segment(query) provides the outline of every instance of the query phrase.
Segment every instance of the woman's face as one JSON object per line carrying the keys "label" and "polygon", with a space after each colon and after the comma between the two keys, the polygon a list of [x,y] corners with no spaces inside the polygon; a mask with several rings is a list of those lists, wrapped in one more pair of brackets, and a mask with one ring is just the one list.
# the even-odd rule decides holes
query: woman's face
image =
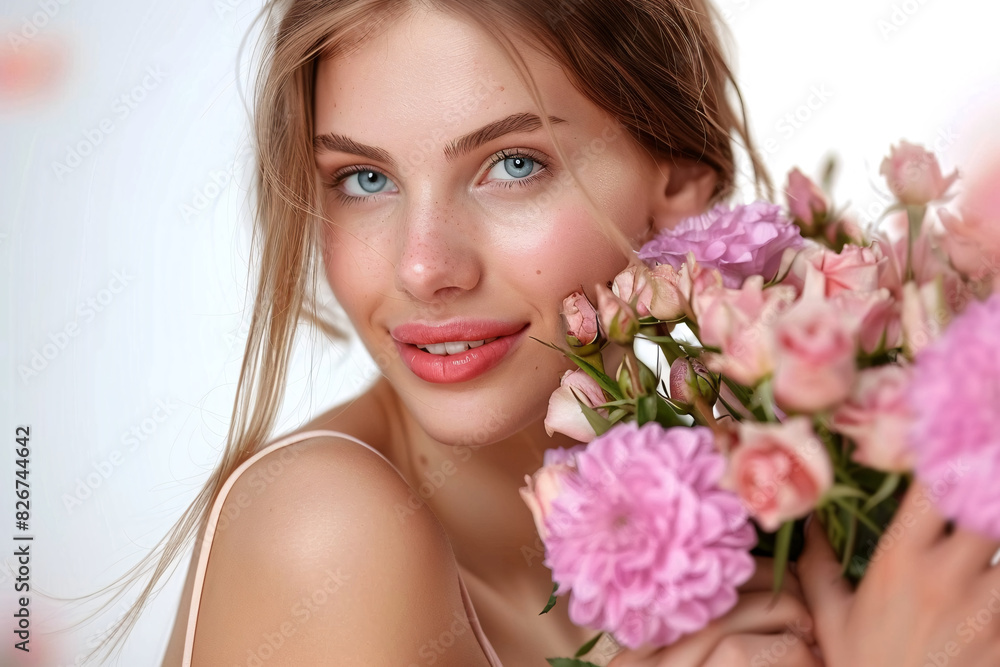
{"label": "woman's face", "polygon": [[[583,286],[592,297],[594,284],[608,282],[628,261],[602,235],[583,194],[558,158],[532,98],[498,47],[475,26],[437,11],[423,10],[398,22],[348,56],[322,62],[316,79],[316,161],[324,187],[326,273],[332,289],[366,346],[418,423],[433,439],[452,444],[487,444],[505,437],[544,417],[548,398],[570,361],[528,336],[562,345],[565,330],[559,314],[563,298]],[[559,67],[532,50],[522,48],[562,146],[596,204],[635,245],[645,239],[666,181],[664,171],[618,124],[576,90]]]}

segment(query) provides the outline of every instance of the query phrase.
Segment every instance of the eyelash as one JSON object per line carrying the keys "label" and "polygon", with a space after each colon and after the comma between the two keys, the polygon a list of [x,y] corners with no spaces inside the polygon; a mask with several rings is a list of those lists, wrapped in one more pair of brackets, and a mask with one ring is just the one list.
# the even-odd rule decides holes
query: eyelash
{"label": "eyelash", "polygon": [[[487,172],[504,160],[519,157],[525,157],[540,165],[542,169],[533,175],[520,179],[499,180],[503,187],[509,188],[517,186],[524,186],[537,180],[549,174],[549,165],[547,160],[541,157],[539,153],[530,149],[503,149],[491,156],[491,162],[487,168]],[[341,203],[347,205],[379,198],[379,193],[366,197],[360,197],[346,194],[338,188],[346,179],[359,173],[373,172],[382,173],[381,171],[373,167],[365,165],[359,165],[335,172],[331,178],[331,182],[323,184],[332,191]]]}

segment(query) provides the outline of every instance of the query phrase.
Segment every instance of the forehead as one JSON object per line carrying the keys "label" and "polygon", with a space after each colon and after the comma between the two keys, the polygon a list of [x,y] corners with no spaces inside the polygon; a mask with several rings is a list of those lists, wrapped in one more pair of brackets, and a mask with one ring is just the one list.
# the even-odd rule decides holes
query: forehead
{"label": "forehead", "polygon": [[[391,23],[386,30],[362,43],[349,54],[321,61],[317,74],[315,102],[316,133],[335,132],[347,134],[361,141],[383,144],[416,130],[425,132],[430,128],[455,137],[468,128],[517,112],[541,113],[502,48],[481,28],[465,18],[422,7]],[[601,116],[600,110],[576,90],[560,66],[530,43],[520,39],[518,46],[536,83],[548,113],[572,121],[586,122],[588,114]]]}

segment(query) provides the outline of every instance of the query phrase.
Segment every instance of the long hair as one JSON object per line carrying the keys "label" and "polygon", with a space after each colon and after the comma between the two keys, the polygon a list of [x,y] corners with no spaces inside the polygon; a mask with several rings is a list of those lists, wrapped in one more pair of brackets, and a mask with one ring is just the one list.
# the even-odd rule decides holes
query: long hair
{"label": "long hair", "polygon": [[[313,97],[317,65],[322,58],[336,58],[392,24],[420,3],[462,15],[488,29],[505,51],[540,107],[540,95],[509,35],[531,36],[560,63],[575,87],[617,121],[637,143],[654,156],[705,163],[718,175],[712,200],[726,199],[734,190],[737,170],[733,147],[740,143],[752,167],[756,190],[771,196],[773,187],[748,134],[744,105],[722,47],[720,18],[707,0],[362,0],[270,0],[257,19],[264,33],[253,89],[253,145],[255,160],[252,268],[256,275],[256,294],[225,447],[221,459],[194,500],[170,530],[140,562],[93,596],[113,589],[118,592],[97,611],[108,607],[145,576],[149,578],[133,604],[88,656],[113,653],[121,647],[156,587],[193,536],[199,545],[207,531],[206,518],[225,481],[239,465],[269,443],[282,401],[292,344],[300,321],[311,323],[333,340],[345,339],[345,331],[332,319],[323,317],[316,298],[318,280],[323,276],[321,243],[324,221],[313,153]],[[548,128],[547,113],[540,114]]]}

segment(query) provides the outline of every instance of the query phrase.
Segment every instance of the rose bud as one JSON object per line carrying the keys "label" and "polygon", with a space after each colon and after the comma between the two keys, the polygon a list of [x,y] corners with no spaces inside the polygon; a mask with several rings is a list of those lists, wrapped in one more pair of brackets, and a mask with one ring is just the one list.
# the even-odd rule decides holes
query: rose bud
{"label": "rose bud", "polygon": [[701,361],[689,358],[678,358],[671,365],[669,383],[670,398],[676,402],[686,407],[693,406],[698,398],[703,399],[708,407],[714,406],[718,396],[718,387],[714,378]]}
{"label": "rose bud", "polygon": [[634,308],[603,285],[598,284],[596,288],[598,303],[598,314],[601,326],[607,333],[608,339],[618,344],[627,346],[631,345],[640,327],[637,313]]}
{"label": "rose bud", "polygon": [[614,277],[612,289],[613,293],[624,301],[634,306],[639,317],[643,318],[651,316],[650,307],[653,296],[653,286],[650,280],[650,270],[642,265],[631,265]]}
{"label": "rose bud", "polygon": [[886,179],[890,190],[902,204],[909,206],[922,206],[934,201],[942,199],[958,177],[957,170],[947,177],[943,176],[937,158],[922,147],[902,140],[898,148],[893,145],[889,156],[884,159],[879,170]]}
{"label": "rose bud", "polygon": [[[561,378],[560,387],[550,396],[547,414],[544,421],[545,432],[550,436],[555,432],[560,432],[580,442],[589,442],[597,435],[580,406],[580,402],[589,407],[594,408],[605,403],[606,399],[603,391],[596,381],[580,369],[566,371]],[[603,409],[597,409],[598,413],[606,417],[608,413]]]}
{"label": "rose bud", "polygon": [[829,207],[825,194],[815,183],[801,172],[798,168],[794,168],[788,175],[788,184],[785,192],[788,204],[789,211],[804,232],[810,234],[816,231],[815,227],[817,222],[821,223],[828,211]]}
{"label": "rose bud", "polygon": [[596,310],[583,293],[575,292],[563,301],[562,315],[564,316],[567,326],[566,341],[572,347],[580,347],[592,344],[599,338],[599,324]]}

